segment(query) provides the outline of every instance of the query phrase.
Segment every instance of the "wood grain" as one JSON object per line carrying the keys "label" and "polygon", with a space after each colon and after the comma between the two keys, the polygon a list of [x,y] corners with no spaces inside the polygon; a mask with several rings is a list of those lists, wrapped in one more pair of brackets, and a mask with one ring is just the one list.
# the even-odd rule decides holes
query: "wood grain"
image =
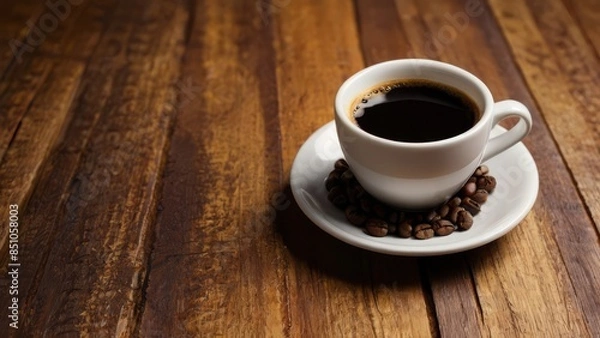
{"label": "wood grain", "polygon": [[596,1],[584,1],[564,0],[564,5],[569,11],[574,21],[576,21],[586,39],[594,48],[596,52],[596,57],[600,56],[600,3]]}
{"label": "wood grain", "polygon": [[282,194],[280,138],[273,48],[271,44],[271,27],[262,21],[252,3],[218,3],[206,1],[195,5],[181,81],[191,85],[183,99],[174,132],[164,179],[163,197],[157,227],[158,237],[154,247],[140,335],[150,337],[195,337],[209,333],[219,336],[285,336],[290,330],[287,282],[285,277],[286,261],[273,224],[275,209],[289,204],[289,197]]}
{"label": "wood grain", "polygon": [[[420,276],[414,259],[368,255],[323,236],[323,232],[315,229],[307,220],[294,214],[294,209],[282,215],[280,225],[288,244],[300,258],[305,257],[312,265],[296,264],[290,272],[290,316],[296,319],[292,327],[291,336],[329,336],[354,335],[363,337],[380,336],[402,336],[413,333],[419,336],[429,336],[438,330],[435,326],[431,327],[426,295],[419,284]],[[358,27],[353,24],[353,20],[330,20],[331,17],[353,18],[355,13],[360,14],[360,7],[355,8],[332,1],[315,2],[311,4],[292,2],[275,17],[277,30],[278,82],[282,129],[283,161],[286,174],[291,166],[293,157],[304,140],[319,127],[333,118],[332,101],[338,88],[344,80],[362,67],[363,62],[359,53]],[[325,277],[330,274],[341,277],[334,279]],[[311,171],[309,166],[304,172],[309,176]],[[319,315],[312,315],[306,311],[313,311]]]}
{"label": "wood grain", "polygon": [[[594,88],[584,88],[567,76],[562,67],[569,67],[580,70],[573,74],[585,81],[597,81],[596,68],[590,67],[589,62],[597,62],[586,56],[589,51],[588,47],[581,45],[582,50],[576,51],[569,47],[572,43],[562,38],[560,44],[555,38],[550,38],[545,30],[551,28],[543,25],[537,26],[530,24],[533,20],[530,10],[525,7],[509,7],[492,2],[491,9],[506,33],[516,60],[532,93],[541,110],[565,163],[558,157],[555,165],[568,166],[570,175],[555,175],[554,166],[545,166],[540,180],[549,182],[541,187],[541,196],[548,196],[543,213],[549,216],[547,224],[551,224],[561,251],[562,258],[569,274],[592,336],[600,334],[598,325],[600,316],[600,296],[594,290],[600,286],[600,255],[598,247],[597,195],[600,191],[598,182],[590,171],[599,165],[597,142],[598,133],[594,131],[598,124],[591,123],[598,115],[594,113],[584,113],[594,108],[596,93],[591,96],[576,96],[574,90],[594,90]],[[554,5],[545,10],[537,6],[536,11],[542,11],[541,16],[548,17],[547,10],[556,20],[565,20],[564,13],[554,10]],[[564,181],[576,180],[578,191],[565,191]],[[574,53],[559,59],[550,50],[551,46],[558,49],[557,53],[565,53],[568,49]],[[544,159],[548,159],[552,151],[546,150]],[[576,202],[580,195],[583,200],[583,204]],[[569,61],[568,56],[576,57],[574,61]],[[572,31],[564,34],[580,34]],[[545,143],[535,142],[538,147]],[[575,131],[576,126],[583,128]],[[576,35],[575,42],[580,39]],[[582,62],[579,66],[575,61]]]}
{"label": "wood grain", "polygon": [[[506,63],[501,61],[510,60],[507,55],[501,56],[502,37],[498,35],[494,26],[490,27],[490,14],[486,7],[482,7],[478,15],[467,15],[463,2],[454,2],[406,3],[399,4],[399,8],[412,8],[423,13],[401,16],[408,31],[407,36],[415,38],[410,42],[418,47],[413,49],[431,57],[432,52],[437,52],[442,59],[464,67],[473,72],[488,84],[494,94],[507,98],[507,93],[515,92],[516,83],[522,82],[514,69],[508,72]],[[518,304],[523,307],[518,310],[526,316],[539,315],[532,309],[546,308],[561,325],[557,325],[549,334],[567,334],[573,330],[579,330],[583,336],[589,334],[582,317],[573,318],[570,309],[579,304],[576,294],[577,285],[565,288],[565,284],[569,283],[566,271],[555,264],[560,252],[545,252],[544,247],[537,247],[533,238],[526,248],[519,248],[518,253],[527,253],[520,257],[519,264],[507,265],[516,271],[498,273],[497,280],[487,280],[481,283],[481,278],[474,269],[473,275],[477,302],[470,302],[472,315],[480,312],[482,322],[468,321],[474,326],[464,328],[469,332],[475,332],[479,329],[481,335],[519,335],[519,325],[524,332],[535,332],[541,329],[544,318],[540,317],[513,323],[512,327],[515,331],[502,333],[502,320],[496,323],[490,321],[489,317],[498,318],[503,315],[510,322],[516,307],[500,306],[505,300],[498,298],[491,302],[486,298],[487,287],[518,274],[525,264],[530,270],[541,266],[553,271],[552,275],[561,278],[544,280],[550,284],[534,293],[530,288],[521,295],[509,300],[510,304]],[[449,294],[469,293],[468,284],[466,288],[451,284],[444,278],[437,277],[438,283],[432,282],[436,308],[443,312],[438,312],[438,318],[445,333],[457,332],[464,324],[457,321],[451,316],[442,316],[445,312],[449,314],[463,302],[457,303],[450,302],[443,292],[454,289]],[[565,297],[569,301],[562,300],[558,303],[567,303],[565,307],[547,306],[545,302],[547,293],[554,289],[569,290]],[[470,48],[473,44],[477,44],[477,59],[465,58],[461,51]],[[511,234],[517,233],[537,222],[526,221]],[[527,97],[517,97],[531,107],[535,107],[531,99]],[[452,18],[467,18],[464,25],[453,23]],[[454,34],[446,34],[455,39],[444,40],[446,33],[440,34],[454,28]],[[480,257],[497,256],[492,248]],[[427,49],[430,39],[435,39],[435,49]],[[552,233],[547,233],[544,240],[553,244]],[[536,125],[544,123],[539,117],[534,117]],[[516,289],[506,293],[512,296],[520,291]],[[529,304],[519,302],[520,297],[526,298]],[[543,234],[546,229],[543,228],[532,232]],[[418,27],[428,27],[425,31],[417,31]],[[546,253],[541,256],[535,253],[540,250]],[[551,139],[546,132],[545,137],[551,144]],[[506,240],[502,239],[500,243],[511,240],[508,235]],[[539,138],[535,132],[529,137]],[[495,313],[491,316],[490,309],[494,309]],[[495,271],[489,266],[487,271]],[[468,272],[464,272],[462,276],[468,276]],[[568,173],[563,169],[562,176]],[[502,307],[506,310],[498,312]]]}
{"label": "wood grain", "polygon": [[[100,69],[92,62],[82,76],[80,87],[82,88],[71,109],[77,112],[65,133],[64,140],[60,143],[42,171],[29,204],[21,206],[27,210],[21,216],[21,228],[27,230],[20,233],[20,240],[25,247],[36,248],[32,250],[21,250],[20,257],[26,267],[20,276],[19,283],[24,300],[21,304],[25,315],[33,312],[28,308],[28,304],[38,291],[39,283],[43,281],[46,264],[55,243],[60,242],[65,234],[61,229],[64,222],[65,204],[69,194],[71,181],[76,175],[79,162],[82,158],[82,153],[88,143],[91,132],[99,119],[100,111],[97,107],[105,104],[110,92],[110,85],[114,74],[106,73],[104,69]],[[22,328],[31,333],[36,328],[27,324],[27,317]],[[38,317],[40,326],[45,324],[42,317]],[[94,91],[89,90],[91,83],[94,83]],[[49,287],[52,293],[54,288]]]}
{"label": "wood grain", "polygon": [[[107,29],[115,29],[118,22],[125,22],[121,16],[126,15],[129,4],[112,0],[97,0],[93,1],[69,2],[69,6],[51,7],[46,3],[43,15],[53,14],[58,20],[55,30],[48,31],[44,42],[35,50],[46,55],[51,55],[82,60],[87,60],[93,55],[103,54],[107,52],[97,49],[102,33]],[[110,51],[123,46],[113,42],[102,46]],[[168,12],[162,14],[167,16]],[[111,25],[106,24],[111,21]],[[62,3],[58,1],[54,3]]]}
{"label": "wood grain", "polygon": [[[519,2],[463,0],[334,1],[257,0],[214,2],[203,0],[126,0],[74,1],[52,28],[36,33],[59,0],[4,0],[0,2],[0,215],[7,216],[9,204],[19,204],[19,330],[8,330],[6,311],[0,317],[0,336],[183,337],[212,336],[247,337],[600,337],[600,186],[596,177],[600,166],[599,6],[596,0],[530,0]],[[290,191],[290,169],[299,148],[316,129],[333,119],[332,101],[340,84],[359,69],[381,61],[409,57],[439,59],[467,69],[487,83],[496,100],[513,98],[530,107],[535,126],[524,142],[536,161],[541,186],[534,208],[511,233],[483,247],[443,257],[411,258],[376,254],[345,244],[322,231],[301,212]],[[0,304],[9,304],[7,222],[0,224]],[[36,45],[16,56],[8,42],[15,40]],[[299,179],[313,179],[314,168],[308,165]]]}
{"label": "wood grain", "polygon": [[28,22],[35,22],[39,17],[43,11],[43,7],[40,1],[35,0],[13,1],[10,0],[2,2],[0,9],[0,16],[3,24],[3,28],[0,32],[0,44],[1,48],[0,59],[0,77],[15,60],[21,49],[23,44],[27,44],[27,38],[30,32]]}
{"label": "wood grain", "polygon": [[[595,174],[599,169],[600,145],[599,121],[597,112],[600,108],[598,87],[600,79],[598,59],[573,22],[560,2],[555,2],[547,6],[539,2],[531,1],[529,5],[521,4],[514,6],[509,6],[492,1],[492,7],[511,44],[517,61],[522,70],[532,92],[544,113],[544,117],[550,126],[554,137],[569,167],[593,218],[597,226],[600,222],[600,185]],[[536,15],[532,16],[531,11],[535,11]],[[554,86],[546,86],[552,82]],[[552,101],[547,98],[557,98]]]}
{"label": "wood grain", "polygon": [[[11,136],[10,141],[4,144],[5,150],[0,167],[0,203],[3,212],[8,213],[8,205],[15,204],[25,207],[42,166],[47,160],[58,140],[69,117],[69,110],[80,80],[83,65],[70,62],[65,62],[53,64],[46,60],[50,65],[47,77],[43,83],[44,87],[33,99],[17,89],[13,92],[7,93],[7,101],[14,103],[1,115],[7,118],[8,126],[15,126],[4,135]],[[5,253],[7,249],[8,223],[3,223],[1,228],[3,234],[0,238],[0,247]],[[38,77],[43,77],[46,71],[43,62],[37,70],[39,75],[32,75],[32,82],[38,81]],[[19,116],[24,107],[18,105],[20,99],[24,100],[27,105],[27,113]]]}
{"label": "wood grain", "polygon": [[4,78],[0,83],[1,92],[0,93],[0,125],[0,158],[3,158],[5,153],[16,133],[20,123],[40,88],[46,79],[52,66],[52,62],[47,59],[37,59],[31,60],[19,67],[15,67],[12,72],[5,74]]}
{"label": "wood grain", "polygon": [[[48,196],[42,193],[32,195],[32,213],[25,213],[23,224],[39,224],[38,228],[23,234],[22,241],[38,244],[32,247],[48,255],[40,257],[31,249],[21,251],[22,263],[28,267],[21,277],[22,289],[23,326],[33,335],[53,335],[77,332],[84,335],[130,336],[137,326],[141,294],[155,214],[158,175],[161,171],[172,111],[165,110],[165,104],[174,102],[174,83],[177,76],[185,25],[167,25],[170,21],[184,23],[186,12],[176,5],[161,5],[153,4],[140,13],[145,22],[129,24],[116,30],[109,29],[100,45],[111,44],[122,39],[130,46],[148,47],[144,50],[122,50],[124,63],[114,63],[115,69],[103,68],[104,58],[92,60],[91,70],[85,73],[73,113],[75,117],[66,133],[65,143],[61,144],[58,158],[66,159],[65,167],[56,164],[44,173],[40,187],[52,187],[56,178],[62,184],[63,194],[47,205],[42,204]],[[41,111],[50,118],[58,115],[47,102]],[[35,148],[17,148],[12,146],[7,150],[29,155]],[[51,218],[47,229],[42,227],[45,223],[44,215],[53,215],[57,210],[60,216]],[[54,94],[56,104],[70,103],[72,98],[64,99]],[[95,87],[103,81],[93,78],[106,73],[104,87]],[[63,66],[72,71],[83,69],[73,67],[72,60]],[[62,87],[48,86],[50,90],[60,91]],[[130,8],[122,7],[123,14],[129,12]],[[41,238],[27,235],[50,235]],[[61,128],[50,128],[57,133]],[[97,210],[106,210],[100,215]]]}

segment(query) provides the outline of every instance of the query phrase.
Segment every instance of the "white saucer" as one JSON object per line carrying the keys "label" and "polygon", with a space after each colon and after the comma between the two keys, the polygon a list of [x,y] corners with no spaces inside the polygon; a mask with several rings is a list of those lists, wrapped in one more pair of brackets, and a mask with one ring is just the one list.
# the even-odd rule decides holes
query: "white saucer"
{"label": "white saucer", "polygon": [[[295,199],[302,210],[316,225],[331,235],[349,244],[365,249],[386,254],[410,256],[425,256],[447,254],[468,250],[484,245],[504,235],[514,228],[530,211],[537,197],[539,182],[538,172],[533,158],[525,146],[519,143],[485,163],[490,169],[490,174],[497,178],[497,187],[483,206],[481,212],[475,217],[473,226],[469,231],[455,232],[445,237],[436,237],[426,240],[406,239],[391,235],[383,238],[368,236],[362,229],[351,224],[347,221],[342,211],[336,208],[328,201],[324,181],[336,160],[343,157],[335,130],[335,125],[333,121],[323,126],[310,136],[300,149],[294,161],[291,171],[290,185]],[[498,125],[491,133],[496,134],[505,129]]]}

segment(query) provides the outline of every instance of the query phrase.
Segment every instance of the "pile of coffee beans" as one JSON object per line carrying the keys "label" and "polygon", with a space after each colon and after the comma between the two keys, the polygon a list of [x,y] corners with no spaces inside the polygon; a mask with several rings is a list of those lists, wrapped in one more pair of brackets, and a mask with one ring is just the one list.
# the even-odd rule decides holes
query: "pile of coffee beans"
{"label": "pile of coffee beans", "polygon": [[434,209],[422,212],[407,212],[389,206],[379,201],[366,192],[358,182],[344,159],[338,159],[334,165],[334,170],[330,172],[324,183],[328,192],[328,200],[344,212],[347,219],[351,224],[364,228],[366,233],[373,236],[380,237],[388,235],[394,235],[404,238],[428,239],[437,236],[445,236],[457,231],[464,231],[470,229],[473,224],[473,216],[479,213],[482,205],[487,201],[488,196],[496,186],[496,179],[490,175],[488,167],[484,165],[478,167],[473,174],[456,195],[451,198],[444,204]]}

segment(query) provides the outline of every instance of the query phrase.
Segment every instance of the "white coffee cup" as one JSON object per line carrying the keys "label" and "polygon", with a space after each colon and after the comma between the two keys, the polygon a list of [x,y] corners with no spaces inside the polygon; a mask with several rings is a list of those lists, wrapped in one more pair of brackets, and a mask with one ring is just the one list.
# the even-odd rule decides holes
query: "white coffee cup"
{"label": "white coffee cup", "polygon": [[[437,206],[455,194],[480,164],[509,148],[524,138],[531,129],[532,121],[529,111],[522,103],[512,100],[499,101],[495,103],[490,91],[484,83],[472,74],[458,67],[442,62],[423,59],[399,59],[373,65],[360,71],[345,81],[339,89],[335,99],[335,122],[338,136],[344,156],[357,179],[367,192],[382,201],[399,208],[410,210],[421,210]],[[402,79],[422,79],[441,83],[459,90],[468,95],[479,107],[482,116],[474,126],[462,133],[453,137],[437,141],[417,143],[389,140],[370,134],[359,127],[353,117],[354,104],[358,98],[379,85]],[[520,117],[519,122],[511,129],[490,139],[491,129],[502,120],[510,116]]]}

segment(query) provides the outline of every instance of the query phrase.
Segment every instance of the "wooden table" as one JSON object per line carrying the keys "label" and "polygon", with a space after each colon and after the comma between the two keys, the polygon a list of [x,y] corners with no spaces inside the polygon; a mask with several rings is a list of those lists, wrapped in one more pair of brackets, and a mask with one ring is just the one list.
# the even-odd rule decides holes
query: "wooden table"
{"label": "wooden table", "polygon": [[[368,337],[600,337],[600,120],[600,1],[536,0],[336,1],[332,0],[164,1],[1,0],[0,5],[0,98],[1,336],[43,337],[72,336],[109,337],[332,337],[345,336]],[[358,249],[335,239],[310,222],[293,199],[289,186],[290,168],[300,146],[316,129],[333,119],[332,100],[340,84],[353,73],[377,61],[418,56],[450,62],[471,71],[487,83],[496,99],[515,98],[531,108],[535,126],[524,142],[536,161],[540,176],[540,192],[532,211],[511,233],[481,248],[446,256],[413,258],[384,255]]]}

